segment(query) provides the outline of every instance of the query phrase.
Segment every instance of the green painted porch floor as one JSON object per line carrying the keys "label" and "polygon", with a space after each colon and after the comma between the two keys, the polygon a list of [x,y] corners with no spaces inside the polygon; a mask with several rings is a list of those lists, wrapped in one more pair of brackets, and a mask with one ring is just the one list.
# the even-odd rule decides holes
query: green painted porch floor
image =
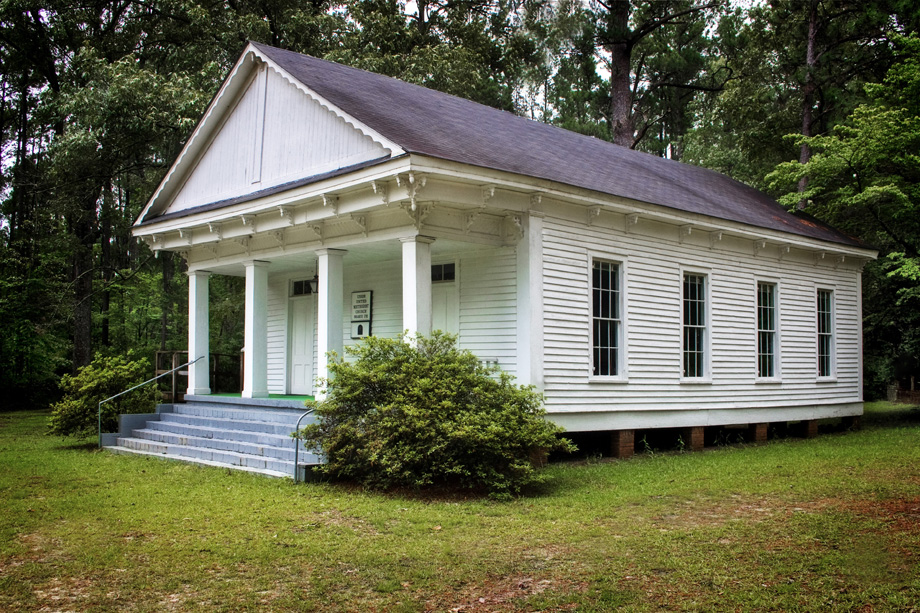
{"label": "green painted porch floor", "polygon": [[[294,395],[274,394],[270,394],[269,399],[290,400],[300,401],[315,400],[314,396],[306,395]],[[241,393],[212,393],[211,396],[241,398]]]}

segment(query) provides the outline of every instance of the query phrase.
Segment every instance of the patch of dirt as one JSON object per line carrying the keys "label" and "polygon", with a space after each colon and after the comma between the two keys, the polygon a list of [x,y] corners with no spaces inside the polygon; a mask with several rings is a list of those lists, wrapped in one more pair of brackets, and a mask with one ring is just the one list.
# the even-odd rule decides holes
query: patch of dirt
{"label": "patch of dirt", "polygon": [[364,535],[377,536],[380,534],[374,527],[364,520],[357,517],[347,516],[337,509],[331,509],[312,515],[316,522],[306,522],[306,526],[314,525],[317,523],[327,526],[333,526],[342,527]]}
{"label": "patch of dirt", "polygon": [[888,530],[892,531],[913,533],[920,532],[920,498],[912,499],[874,500],[845,501],[839,504],[839,508],[876,520],[885,522]]}
{"label": "patch of dirt", "polygon": [[92,585],[91,581],[84,578],[59,578],[55,577],[43,585],[33,587],[33,594],[39,606],[38,611],[43,612],[79,611],[85,608],[81,603],[89,599],[89,589]]}
{"label": "patch of dirt", "polygon": [[742,520],[759,522],[787,512],[788,508],[778,500],[762,499],[744,499],[739,496],[723,503],[713,504],[706,501],[686,501],[682,504],[675,504],[668,514],[659,515],[652,518],[652,525],[665,530],[702,528],[720,526],[732,521]]}
{"label": "patch of dirt", "polygon": [[[425,602],[425,611],[448,611],[452,613],[493,612],[515,611],[519,609],[520,601],[537,594],[556,591],[568,593],[584,591],[587,587],[587,583],[577,583],[570,580],[541,578],[532,575],[496,578],[483,583],[467,585],[456,591],[438,596]],[[559,608],[546,610],[564,610]]]}
{"label": "patch of dirt", "polygon": [[[483,582],[457,585],[456,589],[428,598],[425,602],[425,611],[458,613],[519,611],[523,600],[529,597],[547,592],[571,593],[584,591],[588,587],[587,583],[572,579],[577,574],[567,561],[577,555],[572,549],[554,544],[547,544],[539,547],[526,548],[513,553],[513,559],[519,561],[526,573],[516,573],[510,576],[491,576]],[[566,565],[567,573],[552,571],[562,563]],[[568,610],[559,607],[542,610],[546,612]]]}

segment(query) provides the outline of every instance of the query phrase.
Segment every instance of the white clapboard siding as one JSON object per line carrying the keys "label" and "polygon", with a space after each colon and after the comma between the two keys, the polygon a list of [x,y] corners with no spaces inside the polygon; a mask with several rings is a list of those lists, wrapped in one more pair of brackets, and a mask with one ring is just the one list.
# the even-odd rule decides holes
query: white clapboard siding
{"label": "white clapboard siding", "polygon": [[385,149],[323,107],[271,69],[263,69],[253,79],[177,193],[166,212],[173,212],[248,194],[294,180],[315,175],[380,157],[386,153]]}
{"label": "white clapboard siding", "polygon": [[344,343],[346,347],[356,344],[360,341],[351,339],[351,298],[352,292],[372,290],[372,320],[371,331],[373,335],[391,338],[395,337],[403,331],[402,313],[401,260],[387,261],[350,266],[346,263],[344,275],[345,294],[344,299],[343,325]]}
{"label": "white clapboard siding", "polygon": [[[740,248],[678,241],[676,228],[651,224],[630,233],[548,214],[544,222],[544,276],[545,394],[549,412],[691,409],[720,409],[857,402],[859,398],[858,349],[859,327],[857,273],[846,267],[816,266],[810,262],[744,253]],[[625,262],[628,379],[619,383],[590,378],[589,262],[591,256]],[[687,270],[707,273],[711,291],[710,312],[711,383],[681,382],[681,265]],[[779,282],[779,382],[758,381],[756,377],[756,280]],[[836,380],[817,382],[816,288],[833,289],[835,298],[836,344]]]}
{"label": "white clapboard siding", "polygon": [[497,361],[502,370],[515,375],[517,366],[516,353],[516,291],[516,257],[513,248],[504,248],[478,251],[475,256],[466,254],[459,258],[458,268],[460,288],[460,347],[471,351],[483,360]]}

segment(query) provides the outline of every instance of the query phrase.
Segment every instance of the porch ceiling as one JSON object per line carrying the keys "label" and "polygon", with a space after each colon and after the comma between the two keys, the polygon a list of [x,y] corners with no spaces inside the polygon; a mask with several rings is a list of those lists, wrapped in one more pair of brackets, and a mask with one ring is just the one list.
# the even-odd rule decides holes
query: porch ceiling
{"label": "porch ceiling", "polygon": [[[400,240],[386,240],[358,244],[346,247],[345,265],[353,265],[398,260],[402,258],[402,249]],[[285,254],[268,258],[255,258],[270,262],[268,272],[272,275],[315,270],[317,258],[314,250],[292,254]],[[480,244],[442,238],[438,238],[432,244],[432,258],[436,259],[450,255],[468,253],[483,248]],[[230,276],[245,276],[245,266],[239,262],[202,267],[213,273]]]}

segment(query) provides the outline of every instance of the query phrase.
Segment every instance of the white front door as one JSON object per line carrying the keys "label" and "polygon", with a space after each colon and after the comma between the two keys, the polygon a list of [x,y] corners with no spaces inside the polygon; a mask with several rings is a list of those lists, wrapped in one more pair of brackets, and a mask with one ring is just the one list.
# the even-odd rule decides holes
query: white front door
{"label": "white front door", "polygon": [[459,325],[459,299],[456,281],[432,283],[432,330],[441,330],[458,336],[460,330]]}
{"label": "white front door", "polygon": [[308,395],[313,393],[313,362],[314,300],[312,295],[290,298],[290,352],[289,389],[291,394]]}

